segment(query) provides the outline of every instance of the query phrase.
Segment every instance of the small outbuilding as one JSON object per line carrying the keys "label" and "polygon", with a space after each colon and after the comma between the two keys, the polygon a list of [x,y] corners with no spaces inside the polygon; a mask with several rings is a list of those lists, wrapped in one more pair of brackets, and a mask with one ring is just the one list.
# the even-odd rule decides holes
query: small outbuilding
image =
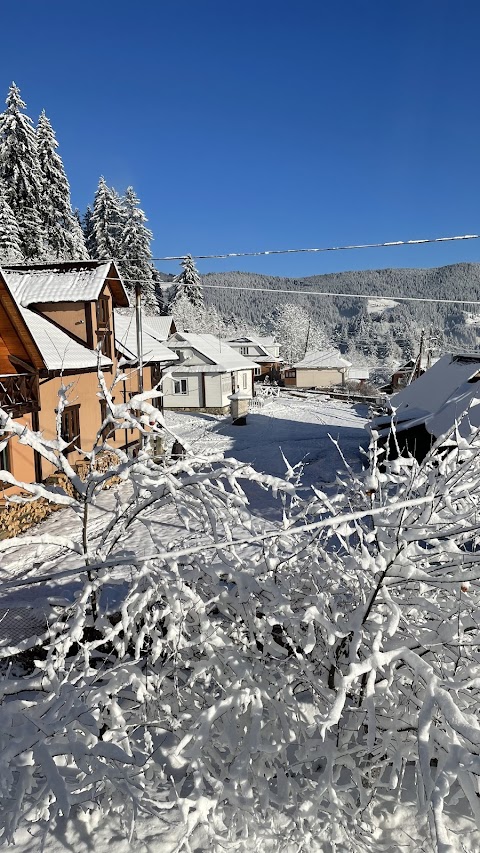
{"label": "small outbuilding", "polygon": [[327,350],[310,352],[306,354],[303,360],[286,369],[284,375],[285,385],[300,388],[314,388],[325,389],[345,384],[349,377],[350,362],[341,356],[337,350],[332,348]]}

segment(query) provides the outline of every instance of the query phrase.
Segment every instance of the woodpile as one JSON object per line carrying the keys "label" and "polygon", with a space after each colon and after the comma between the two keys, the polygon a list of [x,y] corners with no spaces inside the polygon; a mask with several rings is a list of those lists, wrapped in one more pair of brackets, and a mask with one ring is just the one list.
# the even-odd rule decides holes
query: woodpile
{"label": "woodpile", "polygon": [[[0,539],[12,538],[22,533],[43,521],[53,513],[63,508],[43,498],[42,498],[24,503],[14,503],[6,501],[2,507],[0,504]],[[74,496],[75,490],[65,474],[56,472],[45,479],[43,484],[60,487],[64,493]],[[96,470],[101,473],[105,473],[118,462],[117,456],[109,452],[105,452],[97,460]],[[74,466],[79,477],[83,480],[87,477],[89,470],[89,463],[82,460]],[[120,481],[118,477],[112,476],[101,487],[107,490]]]}

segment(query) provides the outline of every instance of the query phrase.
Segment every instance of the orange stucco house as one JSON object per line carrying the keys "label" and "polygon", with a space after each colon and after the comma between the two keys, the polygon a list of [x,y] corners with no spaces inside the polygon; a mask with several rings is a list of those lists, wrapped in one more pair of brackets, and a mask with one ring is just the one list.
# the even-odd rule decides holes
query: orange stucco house
{"label": "orange stucco house", "polygon": [[[127,307],[130,303],[114,261],[82,261],[55,264],[5,266],[0,268],[0,404],[15,420],[43,433],[46,438],[56,438],[56,409],[60,384],[72,384],[69,394],[70,402],[62,416],[62,435],[65,440],[74,440],[69,457],[74,464],[81,459],[73,444],[90,449],[104,418],[105,404],[98,396],[97,364],[98,358],[97,347],[100,342],[102,349],[102,369],[108,382],[116,373],[119,355],[115,343],[115,308]],[[52,466],[31,449],[13,437],[0,455],[0,469],[8,470],[19,480],[25,482],[40,481],[52,473]],[[130,398],[138,389],[138,371],[134,368],[125,372],[125,379],[115,388],[114,397],[119,403]],[[122,430],[109,437],[109,443],[119,447],[130,447],[138,441],[136,430]],[[144,371],[144,389],[151,389],[153,367],[147,366]],[[163,347],[158,359],[172,360],[170,352]]]}

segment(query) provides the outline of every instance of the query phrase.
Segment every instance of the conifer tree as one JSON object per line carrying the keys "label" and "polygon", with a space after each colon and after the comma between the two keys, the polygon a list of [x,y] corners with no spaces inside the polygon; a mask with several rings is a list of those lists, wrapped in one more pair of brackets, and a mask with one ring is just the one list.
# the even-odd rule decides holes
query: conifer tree
{"label": "conifer tree", "polygon": [[204,300],[200,277],[191,255],[187,255],[182,259],[181,264],[183,268],[181,273],[173,279],[174,287],[172,302],[173,304],[182,298],[186,298],[194,307],[204,309]]}
{"label": "conifer tree", "polygon": [[62,161],[56,150],[58,145],[52,126],[44,111],[42,111],[37,128],[37,142],[38,156],[41,174],[40,214],[44,236],[44,254],[46,259],[51,260],[84,259],[88,257],[82,230],[78,221],[72,211],[70,197],[70,189]]}
{"label": "conifer tree", "polygon": [[119,254],[121,236],[123,225],[123,213],[120,198],[114,189],[108,187],[102,175],[95,195],[91,222],[91,230],[89,251],[93,258],[100,259],[118,258]]}
{"label": "conifer tree", "polygon": [[128,289],[133,290],[137,281],[140,283],[145,306],[150,311],[158,312],[158,305],[155,293],[155,271],[151,259],[150,242],[153,236],[151,231],[146,227],[146,216],[139,206],[140,202],[134,191],[133,187],[128,187],[122,201],[123,217],[123,226],[121,231],[117,256],[121,262],[120,269]]}
{"label": "conifer tree", "polygon": [[26,106],[20,96],[20,89],[12,82],[6,101],[7,109],[0,116],[0,179],[5,187],[6,199],[18,223],[21,242],[22,253],[27,260],[41,260],[43,255],[43,237],[39,209],[41,190],[41,175],[37,147],[36,135],[31,120],[23,111]]}
{"label": "conifer tree", "polygon": [[2,186],[0,189],[0,263],[17,263],[23,261],[20,233],[18,223],[7,200],[7,193]]}

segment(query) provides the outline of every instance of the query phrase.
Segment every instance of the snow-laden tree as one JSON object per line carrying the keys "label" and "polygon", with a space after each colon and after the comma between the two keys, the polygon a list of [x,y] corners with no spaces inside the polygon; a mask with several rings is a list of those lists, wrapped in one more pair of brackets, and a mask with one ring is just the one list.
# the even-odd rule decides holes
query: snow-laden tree
{"label": "snow-laden tree", "polygon": [[276,338],[281,346],[281,354],[288,364],[292,364],[300,360],[305,356],[307,348],[307,342],[311,337],[311,318],[308,312],[302,306],[287,303],[278,307],[274,322],[274,329]]}
{"label": "snow-laden tree", "polygon": [[103,176],[99,178],[99,183],[95,194],[91,221],[91,230],[88,236],[89,245],[88,246],[91,256],[96,259],[103,259],[118,258],[122,231],[124,223],[124,216],[120,197],[114,189],[108,187]]}
{"label": "snow-laden tree", "polygon": [[[200,276],[191,255],[187,255],[181,260],[182,272],[176,276],[173,280],[171,299],[171,306],[175,305],[179,299],[186,299],[191,303],[194,308],[201,309],[204,307],[204,299]],[[173,312],[173,306],[170,310]]]}
{"label": "snow-laden tree", "polygon": [[150,244],[153,234],[146,226],[147,219],[143,211],[139,206],[140,202],[133,188],[128,187],[122,201],[122,227],[119,238],[117,258],[121,261],[120,268],[127,290],[134,291],[136,283],[140,284],[145,307],[151,312],[158,313],[158,305],[155,290],[156,271],[153,266]]}
{"label": "snow-laden tree", "polygon": [[[46,538],[79,555],[75,578],[85,577],[72,604],[53,613],[32,673],[18,679],[8,669],[0,684],[0,779],[0,824],[3,842],[12,840],[17,826],[36,820],[48,831],[60,817],[82,810],[121,814],[126,831],[133,833],[135,819],[143,810],[158,816],[162,842],[178,851],[256,848],[277,853],[363,853],[390,848],[457,853],[453,831],[460,813],[480,830],[480,652],[478,642],[480,599],[479,561],[480,439],[475,431],[444,437],[421,466],[409,458],[387,462],[373,441],[370,451],[371,470],[360,478],[347,473],[328,494],[315,488],[307,501],[299,496],[301,468],[287,465],[283,481],[222,455],[198,456],[187,446],[185,459],[155,464],[148,452],[151,435],[166,435],[163,417],[150,401],[158,392],[148,392],[118,405],[100,373],[100,389],[108,410],[94,448],[84,452],[90,471],[82,482],[69,463],[59,429],[68,389],[61,388],[58,410],[59,435],[52,443],[0,413],[6,441],[18,436],[63,472],[75,489],[74,494],[51,486],[24,486],[24,500],[43,498],[68,506],[78,519],[78,530],[67,538]],[[279,495],[283,514],[279,524],[251,514],[243,486],[256,484]],[[109,445],[108,431],[140,426],[147,444],[135,459]],[[102,486],[113,474],[120,480],[107,519],[104,511],[92,519]],[[98,470],[99,455],[107,449],[117,459],[104,474]],[[41,548],[47,539],[35,530],[21,541]],[[380,838],[381,822],[391,812],[393,828],[387,840]],[[185,535],[172,542],[170,531],[183,524]],[[17,649],[0,646],[0,654],[11,659]],[[402,819],[408,807],[412,816],[403,835]],[[10,473],[1,471],[2,482],[16,482]],[[20,543],[3,540],[0,552]],[[115,610],[107,609],[115,586]],[[177,815],[168,828],[162,817]]]}
{"label": "snow-laden tree", "polygon": [[7,200],[7,194],[4,188],[0,185],[0,263],[17,263],[23,261],[21,238],[18,223]]}
{"label": "snow-laden tree", "polygon": [[43,259],[43,237],[42,224],[39,212],[42,183],[36,136],[32,121],[23,111],[26,106],[20,96],[20,89],[12,82],[6,101],[7,108],[0,116],[0,180],[3,184],[7,201],[18,223],[21,241],[22,253],[27,260],[36,261]]}
{"label": "snow-laden tree", "polygon": [[40,175],[39,211],[44,239],[44,260],[82,260],[88,257],[81,227],[72,210],[70,196],[70,188],[62,160],[57,151],[58,143],[51,124],[43,110],[38,122],[36,135]]}

